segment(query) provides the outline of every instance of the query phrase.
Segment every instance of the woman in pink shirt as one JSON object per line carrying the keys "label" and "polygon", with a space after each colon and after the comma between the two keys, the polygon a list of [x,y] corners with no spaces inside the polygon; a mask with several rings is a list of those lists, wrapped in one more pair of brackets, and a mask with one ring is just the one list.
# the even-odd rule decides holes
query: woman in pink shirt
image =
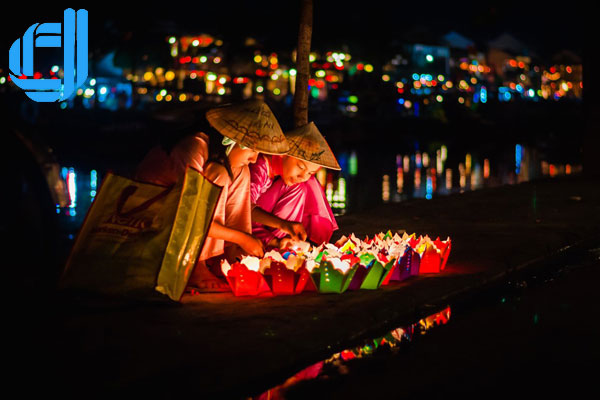
{"label": "woman in pink shirt", "polygon": [[263,243],[251,234],[250,172],[247,166],[256,161],[259,152],[268,152],[274,154],[282,154],[289,150],[289,146],[279,125],[267,104],[258,100],[251,100],[237,104],[214,108],[206,113],[207,120],[221,135],[212,135],[210,142],[207,135],[201,132],[186,138],[177,143],[168,155],[159,151],[151,152],[138,169],[138,178],[159,183],[167,183],[184,175],[186,165],[191,165],[202,171],[204,176],[213,183],[223,188],[216,206],[211,226],[188,284],[198,291],[229,291],[228,286],[214,276],[208,268],[211,264],[218,265],[221,258],[226,256],[231,262],[236,255],[247,254],[262,257],[264,253]]}

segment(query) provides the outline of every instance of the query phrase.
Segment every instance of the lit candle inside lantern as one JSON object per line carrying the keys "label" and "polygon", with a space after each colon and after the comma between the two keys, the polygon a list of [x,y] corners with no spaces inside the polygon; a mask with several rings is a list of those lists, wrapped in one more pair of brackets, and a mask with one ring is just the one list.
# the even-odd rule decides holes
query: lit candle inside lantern
{"label": "lit candle inside lantern", "polygon": [[336,269],[340,270],[341,272],[345,274],[350,268],[351,267],[349,263],[336,257],[334,258],[328,258],[328,261],[330,261]]}
{"label": "lit candle inside lantern", "polygon": [[227,260],[225,259],[221,261],[221,269],[224,275],[227,276],[229,271],[231,270],[231,266]]}
{"label": "lit candle inside lantern", "polygon": [[244,265],[250,270],[258,272],[260,269],[260,259],[256,257],[252,256],[245,256],[241,259],[240,263]]}

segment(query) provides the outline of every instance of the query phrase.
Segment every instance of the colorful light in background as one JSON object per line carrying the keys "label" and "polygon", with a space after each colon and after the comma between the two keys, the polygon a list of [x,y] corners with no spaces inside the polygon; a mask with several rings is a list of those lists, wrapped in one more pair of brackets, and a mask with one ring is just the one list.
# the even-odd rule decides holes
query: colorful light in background
{"label": "colorful light in background", "polygon": [[444,145],[442,145],[440,149],[441,151],[441,156],[442,162],[445,162],[447,158],[447,147]]}
{"label": "colorful light in background", "polygon": [[548,162],[544,161],[541,162],[541,167],[542,173],[544,176],[549,174],[549,166]]}
{"label": "colorful light in background", "polygon": [[466,174],[470,174],[471,173],[472,165],[472,157],[470,153],[467,153],[465,157],[465,164]]}
{"label": "colorful light in background", "polygon": [[76,172],[75,174],[74,168],[69,168],[66,178],[67,187],[70,201],[69,206],[69,216],[76,216],[76,210],[75,210],[77,199]]}
{"label": "colorful light in background", "polygon": [[459,163],[459,185],[461,189],[464,189],[466,186],[466,173],[465,166],[463,163]]}
{"label": "colorful light in background", "polygon": [[97,192],[97,182],[98,178],[96,170],[91,170],[90,175],[90,195],[92,199],[96,196]]}
{"label": "colorful light in background", "polygon": [[[454,87],[452,79],[456,79],[460,96],[458,101],[469,106],[477,102],[484,103],[491,94],[484,83],[493,77],[481,77],[480,73],[491,73],[490,68],[466,57],[456,61],[466,73],[451,77],[440,74],[416,73],[397,82],[397,68],[411,68],[402,56],[396,56],[389,65],[383,65],[381,80],[394,83],[402,96],[405,90],[420,95],[432,94],[431,98],[410,101],[405,98],[393,100],[400,106],[395,109],[406,114],[412,110],[412,115],[418,117],[432,101],[442,102],[446,100],[444,93],[435,92],[436,86],[441,86],[440,90],[444,92]],[[140,95],[151,101],[165,101],[182,98],[180,80],[177,89],[172,89],[171,97],[157,96],[155,90],[167,80],[185,75],[193,79],[217,72],[215,67],[221,67],[226,54],[211,48],[210,55],[198,54],[197,50],[211,45],[220,46],[224,43],[208,35],[194,36],[165,36],[172,54],[178,62],[175,70],[164,73],[167,66],[153,66],[157,73],[142,68],[124,74],[128,81],[138,82],[149,87],[135,87],[132,91],[134,95]],[[534,87],[528,71],[529,61],[508,60],[506,65],[512,68],[523,65],[516,73],[515,82],[508,81],[492,93],[499,96],[500,101],[508,101],[514,97],[538,100],[537,96],[547,99],[561,99],[568,96],[581,97],[581,66],[554,66],[545,71],[536,66],[531,69],[542,75],[541,87]],[[372,72],[377,68],[366,61],[349,65],[350,55],[337,51],[329,51],[322,55],[314,52],[309,57],[313,69],[313,73],[322,84],[326,84],[326,90],[319,86],[318,97],[314,89],[310,95],[323,102],[328,96],[327,89],[338,89],[338,84],[327,84],[333,82],[343,82],[343,75],[336,73],[347,68],[350,76],[359,71]],[[248,59],[257,67],[255,75],[279,81],[285,80],[286,89],[267,86],[250,77],[250,88],[244,91],[244,98],[253,97],[252,89],[258,86],[265,86],[259,93],[268,92],[281,101],[288,101],[287,92],[293,94],[295,90],[295,71],[280,63],[277,53],[263,54],[256,50]],[[79,95],[86,95],[85,107],[93,107],[97,94],[111,96],[114,85],[93,92],[84,88]],[[438,53],[431,51],[420,52],[420,62],[425,65],[438,60]],[[230,93],[208,84],[204,87],[206,93],[225,95]],[[54,65],[49,72],[62,78],[62,70]],[[218,74],[229,74],[230,65],[219,68]],[[249,46],[258,44],[255,39],[246,42]],[[129,108],[134,103],[130,98],[125,105]],[[355,107],[344,110],[351,113],[357,112]],[[329,62],[318,61],[324,54]],[[203,71],[193,70],[202,63]],[[213,101],[220,102],[220,98],[208,98]],[[0,77],[0,83],[6,82],[5,77]],[[192,98],[188,90],[186,101]],[[228,75],[227,82],[234,78]],[[204,69],[213,67],[213,71]],[[67,107],[73,107],[72,101]],[[295,54],[291,61],[295,61]]]}
{"label": "colorful light in background", "polygon": [[325,194],[326,192],[326,197],[329,203],[332,204],[333,202],[333,182],[327,182],[326,187]]}
{"label": "colorful light in background", "polygon": [[397,193],[401,193],[400,194],[403,192],[404,180],[403,171],[402,167],[398,167],[397,170],[397,177],[396,181],[397,189]]}
{"label": "colorful light in background", "polygon": [[355,151],[350,152],[349,163],[349,174],[352,176],[356,176],[358,168],[357,155]]}
{"label": "colorful light in background", "polygon": [[338,181],[337,190],[334,191],[332,195],[332,202],[331,204],[333,208],[344,209],[346,208],[346,182],[344,178],[340,177]]}
{"label": "colorful light in background", "polygon": [[522,147],[520,144],[516,144],[515,149],[515,174],[519,174],[521,170],[522,154]]}
{"label": "colorful light in background", "polygon": [[432,199],[433,190],[433,186],[432,177],[428,171],[426,181],[426,193],[425,198],[429,200],[430,199]]}
{"label": "colorful light in background", "polygon": [[439,149],[437,150],[436,151],[436,169],[441,173],[443,170],[443,162],[441,158],[441,150]]}
{"label": "colorful light in background", "polygon": [[446,179],[445,184],[446,184],[445,188],[449,191],[452,187],[452,170],[449,168],[447,168],[446,171]]}
{"label": "colorful light in background", "polygon": [[382,199],[384,202],[388,202],[390,198],[390,191],[389,174],[388,176],[387,174],[383,176],[382,189]]}
{"label": "colorful light in background", "polygon": [[484,159],[483,172],[483,177],[484,179],[488,179],[490,176],[490,163],[488,158]]}
{"label": "colorful light in background", "polygon": [[421,184],[421,171],[420,169],[416,169],[414,173],[414,185],[416,189],[420,188]]}
{"label": "colorful light in background", "polygon": [[470,177],[470,182],[471,188],[472,190],[480,187],[481,183],[482,172],[481,167],[479,163],[475,163],[475,164]]}
{"label": "colorful light in background", "polygon": [[403,168],[404,172],[408,173],[410,170],[410,159],[408,155],[405,155],[403,158]]}

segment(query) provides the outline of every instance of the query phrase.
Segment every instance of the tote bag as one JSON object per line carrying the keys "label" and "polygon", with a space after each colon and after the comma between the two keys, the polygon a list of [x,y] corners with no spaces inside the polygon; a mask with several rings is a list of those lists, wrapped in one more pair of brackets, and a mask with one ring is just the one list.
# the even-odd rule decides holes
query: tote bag
{"label": "tote bag", "polygon": [[183,179],[169,187],[136,181],[110,173],[106,176],[78,234],[68,259],[61,281],[61,287],[87,290],[105,294],[144,297],[157,291],[178,302],[181,297],[206,237],[220,193],[222,188],[208,181],[195,169],[188,167]]}

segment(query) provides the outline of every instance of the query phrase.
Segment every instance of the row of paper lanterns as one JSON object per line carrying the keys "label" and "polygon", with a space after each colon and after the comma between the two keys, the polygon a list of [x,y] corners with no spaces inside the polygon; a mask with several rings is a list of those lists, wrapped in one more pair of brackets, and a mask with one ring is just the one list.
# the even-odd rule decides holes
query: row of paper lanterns
{"label": "row of paper lanterns", "polygon": [[426,236],[392,234],[388,231],[363,240],[358,239],[354,234],[342,238],[340,248],[330,243],[313,246],[306,242],[296,242],[286,250],[271,250],[261,258],[246,256],[231,266],[225,259],[221,264],[221,269],[234,294],[238,296],[279,295],[293,295],[308,291],[316,291],[320,293],[342,293],[348,290],[373,290],[394,282],[400,282],[417,275],[427,273],[438,273],[444,269],[451,249],[451,241],[449,237],[443,241],[438,238],[434,240]]}

